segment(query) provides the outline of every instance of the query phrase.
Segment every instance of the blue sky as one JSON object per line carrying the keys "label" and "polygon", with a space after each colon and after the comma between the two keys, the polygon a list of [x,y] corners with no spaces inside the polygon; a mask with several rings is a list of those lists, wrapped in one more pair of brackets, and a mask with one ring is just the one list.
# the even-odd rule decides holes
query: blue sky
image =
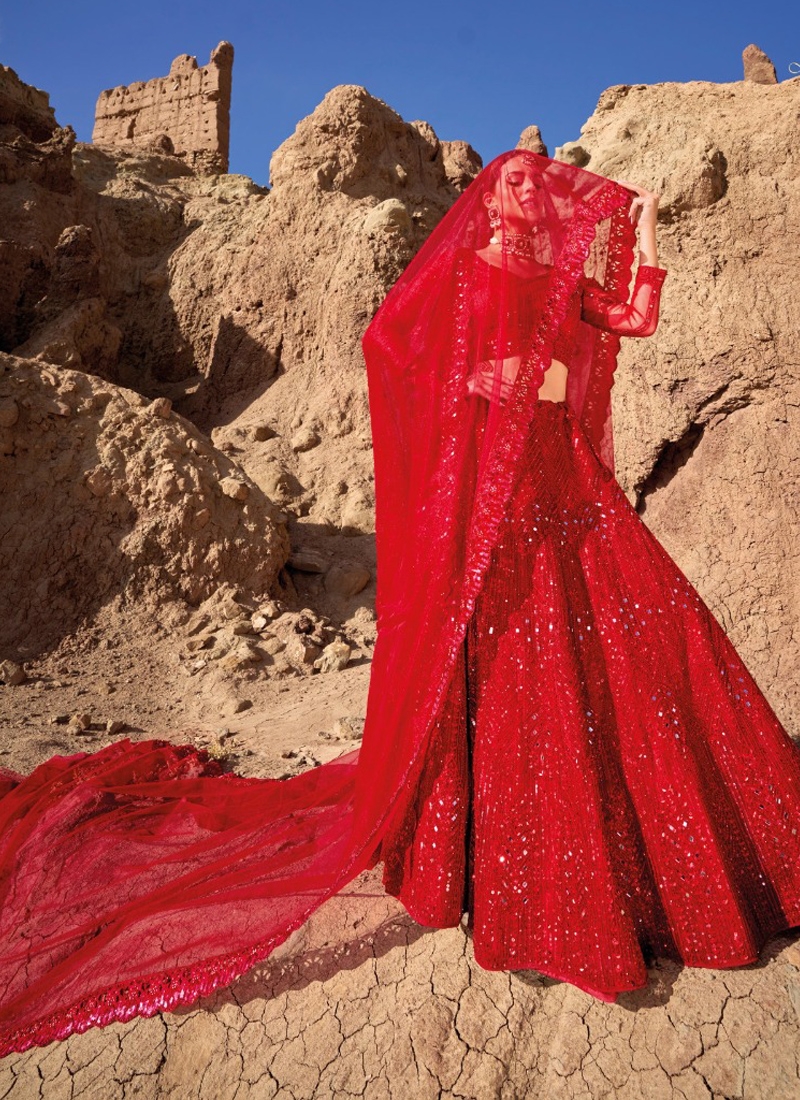
{"label": "blue sky", "polygon": [[791,77],[790,62],[800,63],[800,4],[783,0],[773,3],[631,2],[556,3],[410,0],[392,6],[375,0],[308,0],[281,4],[235,0],[136,0],[132,2],[0,0],[0,62],[15,69],[23,80],[49,91],[60,124],[72,124],[81,140],[90,141],[96,98],[102,89],[166,74],[175,55],[193,53],[203,65],[220,39],[235,45],[231,131],[231,169],[267,184],[270,154],[337,83],[360,84],[408,119],[425,118],[441,138],[468,140],[486,161],[514,144],[525,125],[538,124],[551,156],[556,146],[573,139],[609,85],[700,80],[727,82],[742,79],[741,51],[753,41],[772,58],[780,81]]}

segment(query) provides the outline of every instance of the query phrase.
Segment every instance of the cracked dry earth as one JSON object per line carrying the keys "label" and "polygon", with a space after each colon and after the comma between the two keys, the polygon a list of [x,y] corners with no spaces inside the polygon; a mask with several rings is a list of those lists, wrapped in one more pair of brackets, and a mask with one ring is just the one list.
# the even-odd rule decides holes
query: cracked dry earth
{"label": "cracked dry earth", "polygon": [[788,938],[778,938],[766,947],[758,964],[729,971],[683,970],[663,959],[651,970],[649,988],[624,995],[611,1007],[573,987],[529,971],[487,972],[475,964],[466,927],[432,931],[414,923],[396,901],[382,894],[378,868],[361,874],[353,887],[359,894],[334,897],[265,962],[230,987],[194,1007],[89,1032],[0,1061],[0,1096],[5,1100],[119,1100],[175,1097],[203,1100],[303,1100],[352,1097],[379,1100],[614,1097],[623,1100],[714,1100],[800,1097],[800,949]]}

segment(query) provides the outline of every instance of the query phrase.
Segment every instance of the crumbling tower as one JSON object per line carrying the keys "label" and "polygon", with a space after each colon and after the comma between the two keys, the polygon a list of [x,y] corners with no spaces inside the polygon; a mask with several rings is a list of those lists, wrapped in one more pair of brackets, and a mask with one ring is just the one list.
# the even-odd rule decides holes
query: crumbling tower
{"label": "crumbling tower", "polygon": [[181,55],[173,61],[168,76],[103,91],[98,98],[92,139],[95,144],[119,147],[155,148],[182,158],[194,169],[209,174],[228,172],[233,45],[223,40],[213,51],[207,66],[199,67],[195,56]]}

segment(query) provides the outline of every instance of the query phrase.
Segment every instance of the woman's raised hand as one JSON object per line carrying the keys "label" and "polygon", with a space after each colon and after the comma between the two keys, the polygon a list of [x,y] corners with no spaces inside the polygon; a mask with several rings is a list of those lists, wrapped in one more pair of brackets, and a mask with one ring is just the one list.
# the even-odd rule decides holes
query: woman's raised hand
{"label": "woman's raised hand", "polygon": [[640,226],[650,223],[655,226],[660,195],[624,179],[615,179],[614,181],[637,192],[637,196],[632,201],[629,213],[630,220],[634,223],[638,221]]}
{"label": "woman's raised hand", "polygon": [[661,196],[629,181],[618,179],[614,181],[636,192],[636,197],[632,200],[629,212],[630,223],[636,224],[639,232],[639,264],[658,266],[658,254],[656,236],[658,203]]}

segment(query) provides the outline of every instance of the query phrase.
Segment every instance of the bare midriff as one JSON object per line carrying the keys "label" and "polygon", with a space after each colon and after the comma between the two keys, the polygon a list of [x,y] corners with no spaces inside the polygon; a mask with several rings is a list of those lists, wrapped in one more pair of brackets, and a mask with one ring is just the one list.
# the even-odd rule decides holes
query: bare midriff
{"label": "bare midriff", "polygon": [[565,401],[568,370],[567,366],[561,361],[553,359],[550,365],[543,375],[543,382],[537,395],[540,400]]}
{"label": "bare midriff", "polygon": [[[526,280],[545,278],[549,270],[546,266],[537,264],[532,265],[512,255],[503,262],[494,248],[488,247],[481,250],[476,250],[475,255],[488,266],[500,269],[505,261],[510,272]],[[568,367],[561,360],[553,359],[545,372],[537,395],[540,400],[564,402],[566,398]],[[508,381],[514,381],[520,362],[519,356],[503,360],[504,368],[503,372]],[[505,369],[505,364],[510,364],[509,369]]]}

